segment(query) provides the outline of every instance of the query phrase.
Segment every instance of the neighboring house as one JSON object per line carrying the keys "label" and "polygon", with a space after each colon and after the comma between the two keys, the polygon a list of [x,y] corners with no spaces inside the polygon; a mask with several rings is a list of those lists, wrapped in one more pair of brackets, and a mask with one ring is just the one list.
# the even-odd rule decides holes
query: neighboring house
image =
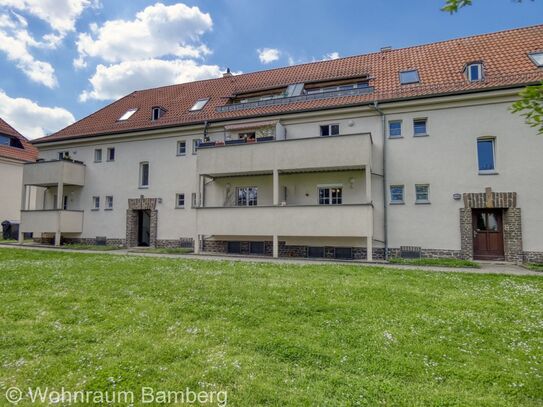
{"label": "neighboring house", "polygon": [[[24,163],[35,162],[38,155],[37,149],[28,142],[29,141],[7,123],[0,118],[0,223],[6,220],[11,221],[19,222],[20,218],[22,182],[23,176],[23,167]],[[35,195],[29,193],[27,206],[35,206],[31,198],[35,199]]]}
{"label": "neighboring house", "polygon": [[227,73],[221,78],[134,92],[51,136],[35,141],[45,162],[25,166],[25,184],[47,188],[43,211],[24,212],[22,230],[70,240],[115,244],[165,246],[195,245],[195,251],[282,256],[376,259],[406,251],[421,251],[423,256],[543,261],[543,217],[542,213],[543,137],[508,110],[523,86],[543,80],[543,25],[400,49],[384,49],[375,53],[238,75]]}

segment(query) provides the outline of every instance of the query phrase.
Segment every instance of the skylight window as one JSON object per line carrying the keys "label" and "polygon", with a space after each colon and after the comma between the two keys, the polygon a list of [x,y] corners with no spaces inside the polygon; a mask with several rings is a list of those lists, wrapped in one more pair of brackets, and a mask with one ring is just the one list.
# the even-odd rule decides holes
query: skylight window
{"label": "skylight window", "polygon": [[207,99],[201,99],[197,100],[194,104],[190,109],[190,111],[198,111],[203,109],[209,100],[209,98],[205,98]]}
{"label": "skylight window", "polygon": [[541,67],[543,67],[543,51],[539,52],[536,52],[528,54],[530,58],[536,66]]}
{"label": "skylight window", "polygon": [[126,111],[118,120],[119,121],[123,121],[127,120],[138,110],[137,108],[133,108]]}
{"label": "skylight window", "polygon": [[420,81],[419,76],[418,70],[410,70],[406,71],[401,71],[400,74],[400,82],[402,85],[407,84],[417,83]]}

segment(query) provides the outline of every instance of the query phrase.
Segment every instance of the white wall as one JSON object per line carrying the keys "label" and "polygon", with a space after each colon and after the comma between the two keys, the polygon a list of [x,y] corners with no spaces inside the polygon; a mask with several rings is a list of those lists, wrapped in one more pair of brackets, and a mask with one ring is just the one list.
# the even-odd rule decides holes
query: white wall
{"label": "white wall", "polygon": [[23,164],[12,161],[4,160],[0,158],[0,223],[5,220],[16,221],[20,221],[21,197],[23,168]]}

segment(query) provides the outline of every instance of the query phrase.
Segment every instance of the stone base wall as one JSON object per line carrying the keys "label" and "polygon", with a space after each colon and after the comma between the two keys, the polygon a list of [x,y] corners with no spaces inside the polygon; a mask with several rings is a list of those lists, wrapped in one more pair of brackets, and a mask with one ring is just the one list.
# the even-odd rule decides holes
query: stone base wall
{"label": "stone base wall", "polygon": [[531,263],[538,263],[543,264],[543,252],[536,252],[530,251],[532,252],[524,252],[523,254],[523,258],[524,262]]}
{"label": "stone base wall", "polygon": [[157,239],[156,242],[156,247],[159,248],[192,248],[194,247],[194,243],[192,238],[181,238],[179,239]]}
{"label": "stone base wall", "polygon": [[[93,245],[97,245],[96,238],[68,238],[62,237],[61,244],[78,244]],[[126,240],[121,238],[106,238],[106,246],[119,246],[126,247]]]}

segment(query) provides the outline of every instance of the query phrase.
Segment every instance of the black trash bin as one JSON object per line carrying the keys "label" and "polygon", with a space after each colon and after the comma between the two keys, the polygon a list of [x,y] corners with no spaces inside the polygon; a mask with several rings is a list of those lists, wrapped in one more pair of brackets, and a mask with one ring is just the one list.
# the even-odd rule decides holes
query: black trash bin
{"label": "black trash bin", "polygon": [[4,240],[17,240],[18,238],[19,227],[19,223],[11,221],[5,220],[5,221],[1,223],[2,229],[2,236]]}

